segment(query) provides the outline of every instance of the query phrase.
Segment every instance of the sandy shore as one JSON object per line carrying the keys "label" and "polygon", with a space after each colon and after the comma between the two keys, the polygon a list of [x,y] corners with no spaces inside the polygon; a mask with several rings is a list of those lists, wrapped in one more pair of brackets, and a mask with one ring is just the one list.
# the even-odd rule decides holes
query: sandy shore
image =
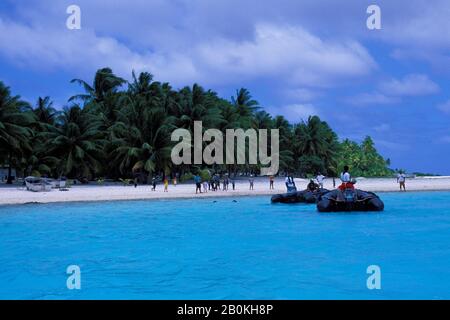
{"label": "sandy shore", "polygon": [[[195,186],[192,184],[184,184],[175,186],[169,185],[169,192],[164,193],[162,184],[159,184],[156,191],[151,191],[151,186],[139,186],[135,188],[132,186],[123,186],[119,185],[109,186],[88,185],[84,186],[74,186],[67,191],[54,190],[50,192],[42,192],[38,193],[27,191],[23,187],[13,186],[8,187],[4,186],[0,186],[0,205],[13,204],[88,201],[128,200],[184,198],[203,197],[243,196],[260,195],[271,195],[285,192],[284,179],[279,178],[275,182],[275,190],[269,190],[268,178],[260,178],[255,181],[254,191],[249,190],[249,183],[245,180],[236,182],[236,190],[211,192],[195,195]],[[419,178],[407,180],[407,191],[427,191],[450,190],[450,177],[431,177],[427,178]],[[381,192],[398,191],[398,185],[394,179],[370,179],[358,178],[357,188],[368,191]],[[301,190],[305,188],[308,180],[300,179],[295,179],[298,189]],[[325,182],[324,188],[333,189],[332,179],[327,179]]]}

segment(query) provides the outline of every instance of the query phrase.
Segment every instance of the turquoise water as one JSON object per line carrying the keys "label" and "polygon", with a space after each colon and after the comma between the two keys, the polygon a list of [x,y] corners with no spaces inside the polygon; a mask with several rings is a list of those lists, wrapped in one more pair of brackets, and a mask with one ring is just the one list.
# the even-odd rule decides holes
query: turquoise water
{"label": "turquoise water", "polygon": [[[312,205],[271,205],[269,197],[236,198],[237,202],[230,198],[163,201],[146,201],[8,206],[0,207],[0,298],[7,299],[273,299],[450,299],[450,192],[433,192],[429,193],[380,194],[386,205],[386,211],[382,213],[342,214],[318,214]],[[81,290],[68,290],[66,286],[66,267],[77,264],[81,269]],[[367,275],[366,270],[369,265],[378,265],[381,269],[381,290],[368,290],[366,285]]]}

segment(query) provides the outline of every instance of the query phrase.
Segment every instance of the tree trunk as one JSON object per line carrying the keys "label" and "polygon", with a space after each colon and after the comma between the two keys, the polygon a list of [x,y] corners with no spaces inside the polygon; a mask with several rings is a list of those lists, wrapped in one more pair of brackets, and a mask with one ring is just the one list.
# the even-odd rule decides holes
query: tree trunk
{"label": "tree trunk", "polygon": [[12,173],[12,154],[10,151],[8,159],[8,166],[9,164],[8,171],[7,184],[12,184],[12,175],[11,177]]}

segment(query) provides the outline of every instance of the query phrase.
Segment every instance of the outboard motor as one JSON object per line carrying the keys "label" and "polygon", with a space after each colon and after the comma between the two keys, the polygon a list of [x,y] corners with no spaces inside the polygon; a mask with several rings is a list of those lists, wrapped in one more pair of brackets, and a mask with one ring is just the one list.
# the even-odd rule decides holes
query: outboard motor
{"label": "outboard motor", "polygon": [[356,193],[354,189],[346,188],[343,192],[345,202],[345,206],[347,211],[352,211],[354,207],[355,201],[356,203]]}

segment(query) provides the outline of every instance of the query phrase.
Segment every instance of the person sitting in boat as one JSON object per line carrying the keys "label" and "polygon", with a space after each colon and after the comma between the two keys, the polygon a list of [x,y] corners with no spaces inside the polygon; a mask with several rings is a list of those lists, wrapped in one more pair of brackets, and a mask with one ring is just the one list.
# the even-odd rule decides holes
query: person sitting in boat
{"label": "person sitting in boat", "polygon": [[311,179],[307,186],[307,190],[313,192],[315,192],[319,190],[319,185],[316,183],[315,183],[313,179]]}
{"label": "person sitting in boat", "polygon": [[354,189],[354,185],[356,182],[356,180],[352,179],[350,174],[349,172],[349,168],[348,166],[344,166],[344,169],[342,173],[340,179],[341,177],[342,184],[337,188],[340,189],[342,191],[344,191],[346,189]]}
{"label": "person sitting in boat", "polygon": [[287,188],[287,192],[296,192],[297,190],[293,177],[288,175],[285,180],[285,183]]}

